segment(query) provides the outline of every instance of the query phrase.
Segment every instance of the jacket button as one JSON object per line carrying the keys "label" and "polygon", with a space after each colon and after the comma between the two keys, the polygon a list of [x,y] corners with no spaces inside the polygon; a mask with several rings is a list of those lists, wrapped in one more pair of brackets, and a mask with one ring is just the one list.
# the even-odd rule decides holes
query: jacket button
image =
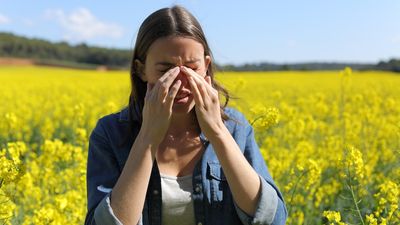
{"label": "jacket button", "polygon": [[158,193],[158,190],[154,190],[153,193],[154,195],[158,195],[159,191]]}
{"label": "jacket button", "polygon": [[[197,186],[196,185],[195,192],[199,193],[200,192],[200,188],[201,187]],[[200,225],[201,225],[201,223],[197,224]]]}

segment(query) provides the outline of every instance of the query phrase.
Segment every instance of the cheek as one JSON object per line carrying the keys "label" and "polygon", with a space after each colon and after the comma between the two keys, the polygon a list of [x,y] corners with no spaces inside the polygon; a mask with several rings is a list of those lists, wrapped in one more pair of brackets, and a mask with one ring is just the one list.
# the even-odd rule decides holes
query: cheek
{"label": "cheek", "polygon": [[149,83],[154,85],[158,80],[161,76],[157,75],[159,74],[154,74],[148,73],[147,75],[146,73],[147,80]]}
{"label": "cheek", "polygon": [[159,75],[158,71],[155,70],[155,68],[147,68],[149,67],[145,68],[145,75],[148,83],[153,84],[155,84],[157,81],[161,76],[162,75]]}

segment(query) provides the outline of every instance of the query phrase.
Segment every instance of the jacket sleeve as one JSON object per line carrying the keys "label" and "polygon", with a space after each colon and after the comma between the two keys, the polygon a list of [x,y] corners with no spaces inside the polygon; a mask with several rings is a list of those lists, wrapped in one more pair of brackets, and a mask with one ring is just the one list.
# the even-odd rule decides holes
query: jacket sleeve
{"label": "jacket sleeve", "polygon": [[257,143],[256,142],[254,134],[254,129],[243,116],[246,126],[245,133],[247,134],[244,152],[244,155],[251,165],[259,175],[261,183],[261,191],[259,201],[256,207],[254,217],[247,214],[234,203],[236,211],[243,224],[248,225],[262,225],[266,224],[279,225],[285,225],[288,214],[287,216],[287,211],[282,194],[281,193],[275,184],[269,172],[266,164],[262,156]]}
{"label": "jacket sleeve", "polygon": [[[116,217],[111,207],[110,198],[111,200],[111,190],[101,201],[97,207],[96,208],[94,213],[94,217],[96,221],[102,221],[97,223],[98,224],[102,224],[119,225],[123,225],[121,221]],[[142,216],[141,216],[137,225],[143,225]]]}
{"label": "jacket sleeve", "polygon": [[110,205],[110,201],[111,191],[118,179],[120,173],[117,161],[108,141],[103,125],[103,121],[101,118],[97,123],[89,138],[89,144],[87,166],[87,212],[85,220],[85,225],[101,225],[105,224],[116,225],[123,225],[114,214]]}

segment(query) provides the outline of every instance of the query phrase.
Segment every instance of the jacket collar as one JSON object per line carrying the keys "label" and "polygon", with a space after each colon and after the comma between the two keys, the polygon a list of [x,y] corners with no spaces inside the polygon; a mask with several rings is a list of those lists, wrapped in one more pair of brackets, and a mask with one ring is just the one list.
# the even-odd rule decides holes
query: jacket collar
{"label": "jacket collar", "polygon": [[128,107],[126,107],[122,109],[119,113],[119,120],[120,122],[125,121],[129,121],[128,112],[129,112]]}
{"label": "jacket collar", "polygon": [[[121,122],[125,122],[130,121],[129,112],[129,105],[122,108],[122,109],[119,113],[119,121]],[[140,109],[137,103],[136,102],[134,106],[135,108],[134,112],[133,110],[132,121],[139,121],[139,117],[140,117],[139,113],[138,113]]]}
{"label": "jacket collar", "polygon": [[[129,106],[127,106],[123,108],[119,113],[119,122],[125,122],[130,121],[129,114]],[[133,112],[132,119],[134,121],[139,121],[138,116],[136,112]]]}

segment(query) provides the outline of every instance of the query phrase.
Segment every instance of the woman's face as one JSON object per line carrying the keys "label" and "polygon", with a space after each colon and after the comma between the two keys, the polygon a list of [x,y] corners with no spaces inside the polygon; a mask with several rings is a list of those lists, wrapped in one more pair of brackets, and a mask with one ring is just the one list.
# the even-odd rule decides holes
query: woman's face
{"label": "woman's face", "polygon": [[[211,60],[210,56],[204,56],[204,50],[203,45],[193,39],[184,37],[164,37],[156,40],[150,47],[147,53],[142,80],[147,81],[152,86],[156,83],[159,78],[169,70],[177,66],[185,66],[191,69],[205,78],[207,70]],[[180,72],[171,87],[177,80],[181,80],[181,86],[176,96],[173,107],[173,113],[188,113],[191,111],[195,104],[190,86],[185,74]]]}

